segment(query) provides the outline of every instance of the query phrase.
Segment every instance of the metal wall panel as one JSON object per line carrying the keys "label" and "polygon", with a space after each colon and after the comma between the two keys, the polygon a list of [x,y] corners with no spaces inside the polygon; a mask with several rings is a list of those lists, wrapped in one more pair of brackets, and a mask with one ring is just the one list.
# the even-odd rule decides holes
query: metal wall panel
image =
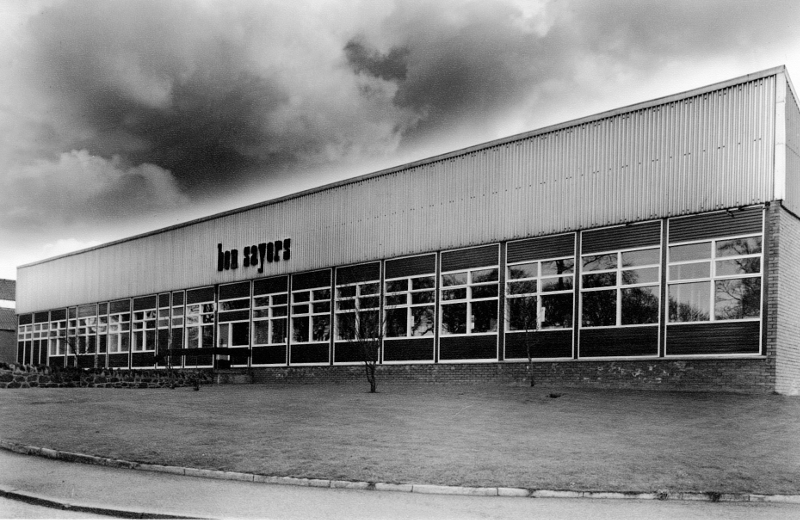
{"label": "metal wall panel", "polygon": [[[775,125],[775,70],[733,81],[536,131],[289,198],[155,233],[20,268],[18,272],[18,312],[23,312],[290,273],[469,246],[765,202],[771,199]],[[216,267],[218,242],[231,249],[287,238],[292,239],[292,259],[266,265],[263,273],[245,267],[219,272]]]}
{"label": "metal wall panel", "polygon": [[800,106],[798,106],[798,101],[792,88],[787,88],[785,109],[786,117],[786,143],[785,147],[786,165],[786,197],[784,203],[786,208],[796,214],[800,214]]}
{"label": "metal wall panel", "polygon": [[585,254],[633,248],[651,246],[659,246],[661,242],[661,220],[647,223],[608,228],[582,233],[582,244],[581,253]]}
{"label": "metal wall panel", "polygon": [[760,209],[747,209],[742,211],[735,210],[730,212],[719,212],[682,218],[670,219],[669,224],[669,242],[674,243],[739,235],[762,233],[764,211]]}

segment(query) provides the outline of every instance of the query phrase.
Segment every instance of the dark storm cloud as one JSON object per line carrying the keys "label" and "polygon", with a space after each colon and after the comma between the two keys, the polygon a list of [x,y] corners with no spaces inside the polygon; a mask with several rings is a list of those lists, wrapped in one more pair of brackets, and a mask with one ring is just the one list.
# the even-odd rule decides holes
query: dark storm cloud
{"label": "dark storm cloud", "polygon": [[357,37],[347,42],[344,49],[348,62],[356,73],[365,72],[374,76],[388,81],[405,79],[407,74],[407,57],[409,52],[407,48],[393,48],[387,54],[382,54],[376,50],[367,48]]}

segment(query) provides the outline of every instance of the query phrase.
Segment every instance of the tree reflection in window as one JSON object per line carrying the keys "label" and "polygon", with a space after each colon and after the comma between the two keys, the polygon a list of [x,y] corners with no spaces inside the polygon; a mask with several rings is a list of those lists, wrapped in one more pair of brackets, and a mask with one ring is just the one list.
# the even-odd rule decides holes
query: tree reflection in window
{"label": "tree reflection in window", "polygon": [[689,322],[756,319],[760,316],[761,292],[762,237],[758,235],[728,239],[709,240],[685,244],[671,245],[669,249],[669,322]]}

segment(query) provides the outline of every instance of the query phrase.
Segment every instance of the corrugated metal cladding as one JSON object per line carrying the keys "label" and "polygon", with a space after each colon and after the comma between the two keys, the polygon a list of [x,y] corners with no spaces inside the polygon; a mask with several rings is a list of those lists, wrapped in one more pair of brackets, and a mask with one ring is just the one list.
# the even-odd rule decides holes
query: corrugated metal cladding
{"label": "corrugated metal cladding", "polygon": [[441,266],[442,272],[446,272],[477,267],[494,266],[499,264],[499,246],[495,244],[485,246],[445,252],[441,256]]}
{"label": "corrugated metal cladding", "polygon": [[786,195],[784,203],[787,208],[796,214],[800,214],[800,107],[793,91],[791,88],[787,88],[786,101]]}
{"label": "corrugated metal cladding", "polygon": [[669,242],[671,243],[739,235],[761,233],[763,222],[763,210],[754,208],[741,211],[737,210],[673,219],[669,219]]}
{"label": "corrugated metal cladding", "polygon": [[[604,114],[441,158],[273,203],[20,269],[18,313],[78,304],[310,270],[550,234],[764,202],[772,197],[775,138],[775,100],[777,69],[694,92]],[[288,238],[292,240],[291,260],[268,264],[262,274],[250,267],[217,272],[217,244],[228,250]]]}

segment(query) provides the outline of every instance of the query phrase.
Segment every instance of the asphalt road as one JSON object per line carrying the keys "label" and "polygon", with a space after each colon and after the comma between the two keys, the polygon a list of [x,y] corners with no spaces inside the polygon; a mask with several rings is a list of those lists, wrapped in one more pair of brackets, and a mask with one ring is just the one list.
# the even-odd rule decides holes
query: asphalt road
{"label": "asphalt road", "polygon": [[[16,454],[0,450],[0,485],[3,489],[24,491],[54,500],[112,509],[208,518],[327,519],[496,519],[521,518],[572,519],[576,518],[607,519],[633,518],[662,519],[767,519],[800,518],[800,505],[769,503],[713,503],[705,502],[487,497],[453,496],[285,486],[208,479],[78,464]],[[52,508],[51,516],[30,516],[39,514],[12,508],[4,499],[0,504],[0,518],[56,518],[61,512]]]}

